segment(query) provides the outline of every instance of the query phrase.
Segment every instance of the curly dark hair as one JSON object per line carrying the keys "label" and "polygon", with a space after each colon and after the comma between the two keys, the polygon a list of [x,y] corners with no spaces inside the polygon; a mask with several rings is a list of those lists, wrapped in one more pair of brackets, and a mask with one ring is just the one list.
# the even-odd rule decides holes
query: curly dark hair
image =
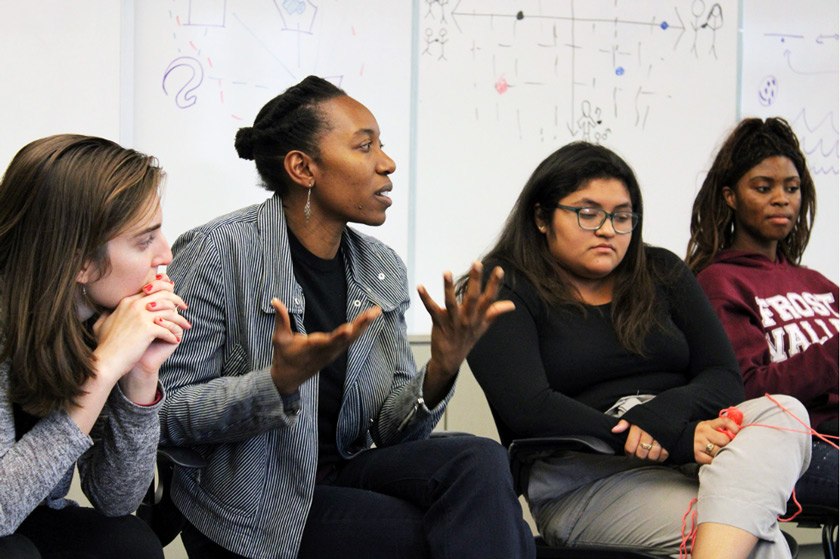
{"label": "curly dark hair", "polygon": [[790,234],[778,243],[778,251],[790,262],[798,265],[808,243],[816,210],[815,186],[798,140],[790,126],[783,118],[774,117],[765,119],[749,118],[742,120],[723,143],[693,203],[690,230],[691,234],[687,249],[686,263],[695,274],[710,265],[718,252],[731,246],[734,239],[734,213],[726,203],[723,194],[724,187],[733,188],[745,173],[769,157],[780,156],[788,158],[794,165],[800,178],[801,205],[798,218]]}

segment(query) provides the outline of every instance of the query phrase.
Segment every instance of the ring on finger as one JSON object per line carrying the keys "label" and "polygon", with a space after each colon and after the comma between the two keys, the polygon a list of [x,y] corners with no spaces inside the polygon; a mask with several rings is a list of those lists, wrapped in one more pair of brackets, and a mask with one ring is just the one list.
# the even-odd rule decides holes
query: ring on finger
{"label": "ring on finger", "polygon": [[652,449],[653,445],[653,443],[640,443],[641,448],[642,448],[645,450],[649,451]]}
{"label": "ring on finger", "polygon": [[714,450],[715,446],[713,443],[709,442],[705,447],[705,453],[714,458],[715,454]]}

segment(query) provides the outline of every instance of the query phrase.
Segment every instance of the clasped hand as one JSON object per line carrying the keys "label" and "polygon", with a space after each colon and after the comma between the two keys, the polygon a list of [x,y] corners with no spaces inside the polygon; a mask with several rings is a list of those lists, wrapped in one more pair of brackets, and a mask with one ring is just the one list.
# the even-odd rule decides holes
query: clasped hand
{"label": "clasped hand", "polygon": [[[100,314],[93,328],[98,343],[94,352],[97,374],[109,376],[115,382],[119,380],[127,398],[139,402],[148,399],[149,390],[154,394],[157,384],[157,375],[159,367],[174,351],[182,338],[184,330],[191,329],[191,324],[177,312],[188,307],[174,291],[174,283],[164,274],[158,274],[154,280],[142,288],[139,293],[123,298],[114,310]],[[134,390],[141,391],[144,395],[134,394]]]}
{"label": "clasped hand", "polygon": [[630,423],[626,420],[622,419],[610,430],[614,433],[620,433],[627,432],[627,437],[625,443],[624,449],[627,456],[633,457],[654,462],[664,462],[669,456],[669,452],[651,435],[636,425]]}
{"label": "clasped hand", "polygon": [[693,448],[695,461],[700,464],[710,464],[719,451],[724,447],[733,440],[725,433],[718,430],[721,429],[731,432],[733,436],[737,434],[741,428],[735,421],[723,416],[713,419],[699,422],[695,430]]}

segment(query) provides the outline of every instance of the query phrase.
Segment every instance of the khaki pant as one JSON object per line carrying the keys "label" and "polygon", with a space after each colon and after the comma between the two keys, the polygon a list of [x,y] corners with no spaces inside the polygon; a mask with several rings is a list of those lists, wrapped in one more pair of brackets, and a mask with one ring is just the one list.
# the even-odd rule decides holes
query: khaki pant
{"label": "khaki pant", "polygon": [[[757,558],[789,558],[790,554],[776,518],[785,512],[786,504],[795,483],[809,466],[811,449],[810,435],[756,426],[745,428],[718,453],[711,464],[699,467],[695,464],[678,467],[655,465],[619,456],[606,456],[569,453],[539,462],[531,470],[528,494],[531,510],[541,534],[549,544],[570,546],[591,545],[642,548],[656,553],[678,555],[681,538],[682,518],[696,497],[697,523],[716,522],[741,528],[757,536],[759,541],[751,556]],[[766,397],[743,402],[738,408],[744,413],[744,424],[772,425],[800,431],[805,429]],[[787,396],[775,396],[777,400],[807,424],[807,412],[799,402]]]}

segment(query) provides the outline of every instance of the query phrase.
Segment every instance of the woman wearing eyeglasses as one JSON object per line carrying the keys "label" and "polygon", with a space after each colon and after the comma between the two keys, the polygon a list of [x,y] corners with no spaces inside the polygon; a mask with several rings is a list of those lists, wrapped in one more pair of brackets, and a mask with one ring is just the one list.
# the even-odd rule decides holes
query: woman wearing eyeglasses
{"label": "woman wearing eyeglasses", "polygon": [[[538,461],[530,468],[527,498],[541,533],[549,544],[575,547],[589,545],[637,547],[664,554],[677,554],[684,539],[681,534],[683,515],[696,510],[697,532],[692,557],[790,557],[777,522],[793,486],[810,461],[809,436],[792,431],[756,427],[742,428],[729,417],[718,417],[719,411],[742,401],[744,392],[735,358],[727,337],[691,273],[674,253],[642,243],[642,195],[633,171],[619,156],[604,147],[580,142],[560,148],[539,165],[523,189],[495,245],[485,258],[485,270],[500,264],[506,273],[500,298],[513,300],[516,310],[500,317],[469,354],[469,363],[492,408],[504,444],[518,438],[573,435],[594,438],[611,447],[613,454],[562,452]],[[755,423],[801,431],[805,428],[767,398],[739,403],[744,425]],[[807,413],[796,399],[780,396],[776,399],[807,425]],[[689,513],[686,534],[693,527]]]}

